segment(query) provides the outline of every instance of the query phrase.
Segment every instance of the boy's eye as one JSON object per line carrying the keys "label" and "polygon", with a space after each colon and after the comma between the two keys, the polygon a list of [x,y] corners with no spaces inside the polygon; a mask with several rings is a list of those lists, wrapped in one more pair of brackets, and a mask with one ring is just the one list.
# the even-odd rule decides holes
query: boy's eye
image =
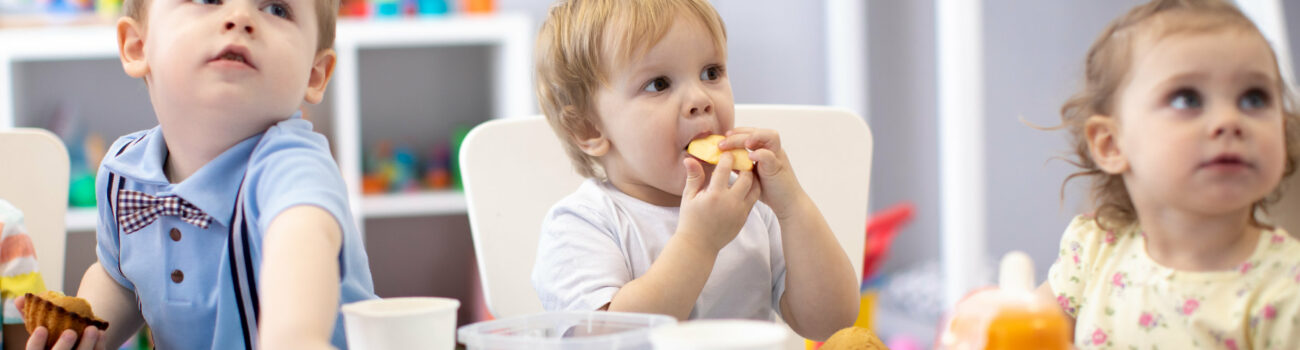
{"label": "boy's eye", "polygon": [[647,83],[645,87],[643,87],[643,91],[650,92],[660,92],[665,90],[671,86],[671,84],[666,77],[658,77]]}
{"label": "boy's eye", "polygon": [[1267,93],[1258,89],[1253,89],[1248,91],[1240,97],[1239,103],[1239,107],[1243,110],[1263,109],[1269,107],[1269,97]]}
{"label": "boy's eye", "polygon": [[222,0],[190,0],[194,3],[204,5],[220,5],[222,4]]}
{"label": "boy's eye", "polygon": [[1169,106],[1175,109],[1197,109],[1202,107],[1202,100],[1200,95],[1196,91],[1188,89],[1183,89],[1175,92],[1168,101]]}
{"label": "boy's eye", "polygon": [[[291,12],[288,6],[282,3],[272,3],[263,7],[262,11],[275,16],[287,19],[291,19]],[[207,1],[220,1],[218,0],[205,0]],[[204,0],[198,0],[203,2]]]}
{"label": "boy's eye", "polygon": [[700,79],[706,81],[712,81],[720,79],[722,75],[722,71],[721,67],[715,66],[710,66],[705,69],[701,72]]}

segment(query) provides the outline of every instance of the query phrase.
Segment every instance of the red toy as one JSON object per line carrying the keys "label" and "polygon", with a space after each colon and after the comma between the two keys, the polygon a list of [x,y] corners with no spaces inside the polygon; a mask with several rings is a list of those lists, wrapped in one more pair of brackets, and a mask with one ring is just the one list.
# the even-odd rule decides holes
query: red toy
{"label": "red toy", "polygon": [[910,221],[914,213],[914,205],[909,202],[903,202],[871,216],[868,220],[863,265],[863,272],[862,279],[864,283],[874,276],[879,268],[883,263],[894,238],[904,224]]}

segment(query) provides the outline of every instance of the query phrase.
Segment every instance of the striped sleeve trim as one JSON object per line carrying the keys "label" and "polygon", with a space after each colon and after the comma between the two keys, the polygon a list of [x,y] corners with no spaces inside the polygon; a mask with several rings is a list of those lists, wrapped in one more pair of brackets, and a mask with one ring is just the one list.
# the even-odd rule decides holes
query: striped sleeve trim
{"label": "striped sleeve trim", "polygon": [[5,236],[0,241],[0,264],[6,263],[15,259],[26,257],[36,257],[34,246],[30,237],[25,234],[18,233]]}
{"label": "striped sleeve trim", "polygon": [[42,276],[37,272],[31,272],[13,276],[4,276],[0,277],[0,302],[3,302],[2,317],[0,317],[0,323],[7,324],[22,324],[23,322],[21,315],[14,304],[14,300],[18,296],[27,293],[39,293],[46,290]]}
{"label": "striped sleeve trim", "polygon": [[15,276],[0,276],[0,297],[7,300],[15,298],[26,293],[39,293],[46,290],[43,279],[40,273],[36,272],[27,273]]}
{"label": "striped sleeve trim", "polygon": [[[0,264],[0,277],[9,277],[38,272],[38,263],[34,257],[25,257],[9,261],[6,263]],[[4,285],[0,285],[0,289],[5,289]]]}

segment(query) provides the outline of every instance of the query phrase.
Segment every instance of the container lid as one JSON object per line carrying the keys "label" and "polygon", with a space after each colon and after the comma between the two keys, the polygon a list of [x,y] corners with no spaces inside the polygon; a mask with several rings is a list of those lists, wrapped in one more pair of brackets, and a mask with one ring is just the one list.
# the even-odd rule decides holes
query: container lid
{"label": "container lid", "polygon": [[601,346],[605,348],[615,348],[620,345],[648,344],[648,331],[655,327],[677,323],[677,319],[665,315],[619,312],[595,311],[553,311],[475,323],[460,327],[457,333],[459,342],[471,347],[537,348],[541,346]]}

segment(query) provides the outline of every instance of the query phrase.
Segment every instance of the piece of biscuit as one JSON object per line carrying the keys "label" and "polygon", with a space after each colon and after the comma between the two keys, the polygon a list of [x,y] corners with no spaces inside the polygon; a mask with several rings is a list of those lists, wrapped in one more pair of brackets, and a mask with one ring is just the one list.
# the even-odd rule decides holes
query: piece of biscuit
{"label": "piece of biscuit", "polygon": [[876,335],[868,329],[854,326],[850,326],[840,330],[835,333],[821,346],[820,350],[889,350]]}
{"label": "piece of biscuit", "polygon": [[[687,153],[696,158],[711,164],[717,164],[720,159],[722,152],[717,145],[726,138],[722,135],[711,135],[706,137],[697,139],[690,142],[687,147]],[[726,151],[732,154],[733,158],[732,169],[736,171],[748,171],[753,169],[753,163],[748,156],[748,152],[744,149],[733,149]]]}
{"label": "piece of biscuit", "polygon": [[41,325],[49,330],[45,348],[51,348],[65,330],[72,330],[77,333],[79,343],[82,333],[86,327],[92,325],[102,331],[108,328],[108,322],[94,316],[91,306],[83,299],[64,295],[54,291],[47,291],[38,295],[27,293],[24,298],[23,317],[24,323],[29,334]]}

